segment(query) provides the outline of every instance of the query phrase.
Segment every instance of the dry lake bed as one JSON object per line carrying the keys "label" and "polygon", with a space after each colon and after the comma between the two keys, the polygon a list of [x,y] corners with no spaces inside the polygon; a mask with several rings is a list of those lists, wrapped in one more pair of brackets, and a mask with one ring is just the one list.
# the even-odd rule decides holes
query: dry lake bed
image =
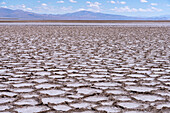
{"label": "dry lake bed", "polygon": [[34,112],[57,113],[63,112],[72,113],[126,113],[168,113],[170,110],[170,26],[130,26],[122,25],[114,26],[104,25],[106,26],[98,25],[97,26],[89,25],[84,26],[78,25],[69,25],[65,26],[61,25],[0,25],[0,112],[5,113],[30,113]]}

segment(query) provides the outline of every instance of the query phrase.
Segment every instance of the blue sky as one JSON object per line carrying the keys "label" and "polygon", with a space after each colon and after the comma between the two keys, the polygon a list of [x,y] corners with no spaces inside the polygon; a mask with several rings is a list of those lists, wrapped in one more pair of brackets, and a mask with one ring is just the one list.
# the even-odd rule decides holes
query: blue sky
{"label": "blue sky", "polygon": [[96,12],[106,13],[111,14],[117,14],[122,15],[133,16],[148,17],[153,16],[170,15],[170,0],[0,0],[0,7],[8,8],[13,9],[19,9],[31,12],[39,13],[44,14],[61,14],[74,12],[78,11],[85,10]]}

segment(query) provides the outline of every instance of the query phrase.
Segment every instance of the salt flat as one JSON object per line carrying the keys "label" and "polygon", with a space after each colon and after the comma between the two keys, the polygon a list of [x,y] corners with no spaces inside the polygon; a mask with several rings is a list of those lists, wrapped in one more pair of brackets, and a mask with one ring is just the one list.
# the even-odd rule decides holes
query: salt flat
{"label": "salt flat", "polygon": [[150,25],[144,26],[120,26],[102,25],[94,26],[90,25],[82,26],[81,25],[75,26],[69,25],[65,26],[47,25],[0,25],[0,112],[18,112],[25,113],[42,112],[51,113],[55,112],[84,113],[89,113],[108,112],[115,113],[119,112],[132,113],[148,112],[152,113],[159,112],[170,112],[170,37],[170,26],[154,26]]}
{"label": "salt flat", "polygon": [[112,23],[99,23],[101,22],[97,23],[85,23],[79,22],[81,23],[77,22],[76,23],[66,22],[6,22],[0,23],[0,25],[49,25],[64,26],[62,25],[67,26],[91,26],[89,25],[96,26],[139,26],[141,27],[150,26],[154,27],[152,26],[170,26],[170,22],[149,22],[145,21],[147,22],[127,22],[121,23],[123,22],[118,23],[120,22]]}

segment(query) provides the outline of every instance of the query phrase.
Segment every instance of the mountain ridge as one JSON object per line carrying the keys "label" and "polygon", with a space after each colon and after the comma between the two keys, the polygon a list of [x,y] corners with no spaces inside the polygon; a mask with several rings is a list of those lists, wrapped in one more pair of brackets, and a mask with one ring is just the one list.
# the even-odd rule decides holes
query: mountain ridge
{"label": "mountain ridge", "polygon": [[25,11],[21,10],[15,10],[4,8],[0,8],[0,18],[3,19],[3,18],[5,19],[9,18],[10,19],[14,18],[20,20],[170,20],[170,16],[150,17],[143,17],[145,18],[138,17],[134,17],[121,15],[109,14],[101,13],[97,12],[85,11],[80,11],[71,13],[61,14],[41,14],[30,12]]}

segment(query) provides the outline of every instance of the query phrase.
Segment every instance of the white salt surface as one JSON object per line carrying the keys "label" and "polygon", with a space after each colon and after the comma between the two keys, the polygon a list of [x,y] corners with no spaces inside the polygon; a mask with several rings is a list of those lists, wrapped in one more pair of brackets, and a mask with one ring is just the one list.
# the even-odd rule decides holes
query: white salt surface
{"label": "white salt surface", "polygon": [[20,105],[35,105],[39,103],[33,99],[24,99],[22,100],[17,101],[13,104]]}
{"label": "white salt surface", "polygon": [[121,102],[117,104],[125,108],[130,109],[134,109],[135,107],[135,109],[141,106],[145,107],[145,108],[149,106],[147,106],[139,103],[133,102]]}
{"label": "white salt surface", "polygon": [[85,26],[89,25],[96,26],[106,26],[104,25],[111,26],[145,26],[143,27],[148,26],[170,26],[170,22],[158,22],[160,23],[156,22],[141,22],[139,23],[135,22],[133,23],[0,23],[0,25],[68,25],[66,26],[73,25],[79,25],[77,26],[81,25]]}
{"label": "white salt surface", "polygon": [[126,94],[126,92],[125,91],[117,90],[110,90],[106,91],[106,93],[111,94]]}
{"label": "white salt surface", "polygon": [[71,107],[64,105],[56,105],[58,106],[54,106],[53,108],[58,111],[58,110],[61,111],[67,111],[71,109]]}
{"label": "white salt surface", "polygon": [[5,109],[10,109],[10,107],[5,105],[0,105],[0,111],[7,110]]}
{"label": "white salt surface", "polygon": [[128,86],[124,88],[129,91],[143,92],[148,92],[158,89],[156,88],[150,87],[140,86],[136,87],[138,86]]}
{"label": "white salt surface", "polygon": [[71,102],[73,101],[67,98],[54,97],[50,97],[48,98],[42,98],[42,102],[45,104],[51,103],[56,104],[62,103],[65,102]]}
{"label": "white salt surface", "polygon": [[19,87],[24,87],[33,86],[35,84],[31,83],[20,83],[18,84],[13,84],[13,86],[18,88]]}
{"label": "white salt surface", "polygon": [[10,96],[10,97],[18,95],[16,94],[18,93],[8,92],[0,92],[0,96],[3,95]]}
{"label": "white salt surface", "polygon": [[42,89],[40,88],[45,89],[55,87],[60,87],[62,85],[55,84],[43,83],[45,84],[40,84],[34,87],[38,88],[36,89]]}
{"label": "white salt surface", "polygon": [[150,102],[158,100],[163,100],[165,99],[159,96],[154,95],[150,95],[138,94],[139,95],[131,96],[138,100],[145,101],[150,101]]}
{"label": "white salt surface", "polygon": [[157,106],[157,109],[162,109],[164,107],[170,108],[170,103],[163,103],[165,104],[161,104]]}
{"label": "white salt surface", "polygon": [[107,100],[109,98],[102,96],[104,97],[98,96],[91,96],[84,99],[85,100],[91,102],[96,102],[104,100]]}
{"label": "white salt surface", "polygon": [[138,78],[143,77],[147,77],[145,75],[139,74],[131,74],[126,76],[133,77],[140,77]]}
{"label": "white salt surface", "polygon": [[121,85],[118,83],[104,82],[106,83],[102,82],[104,83],[94,83],[95,87],[96,86],[108,87],[119,86]]}
{"label": "white salt surface", "polygon": [[12,98],[0,98],[0,104],[1,104],[14,101],[16,99]]}
{"label": "white salt surface", "polygon": [[111,107],[103,106],[102,107],[98,107],[97,110],[101,110],[106,112],[111,113],[114,111],[114,113],[120,112],[120,109],[115,107]]}
{"label": "white salt surface", "polygon": [[73,106],[75,108],[87,108],[96,106],[96,105],[84,102],[80,103],[74,103],[70,105]]}
{"label": "white salt surface", "polygon": [[30,113],[41,112],[49,110],[49,108],[45,106],[27,106],[29,107],[26,106],[24,107],[15,109],[15,111],[19,112],[20,113]]}
{"label": "white salt surface", "polygon": [[78,93],[87,94],[100,93],[102,92],[102,90],[89,88],[79,88],[77,89]]}
{"label": "white salt surface", "polygon": [[49,72],[37,72],[34,74],[38,75],[42,75],[43,76],[48,75],[48,76],[52,74]]}
{"label": "white salt surface", "polygon": [[50,90],[43,90],[39,92],[43,94],[54,95],[60,95],[65,93],[65,91],[52,89]]}

